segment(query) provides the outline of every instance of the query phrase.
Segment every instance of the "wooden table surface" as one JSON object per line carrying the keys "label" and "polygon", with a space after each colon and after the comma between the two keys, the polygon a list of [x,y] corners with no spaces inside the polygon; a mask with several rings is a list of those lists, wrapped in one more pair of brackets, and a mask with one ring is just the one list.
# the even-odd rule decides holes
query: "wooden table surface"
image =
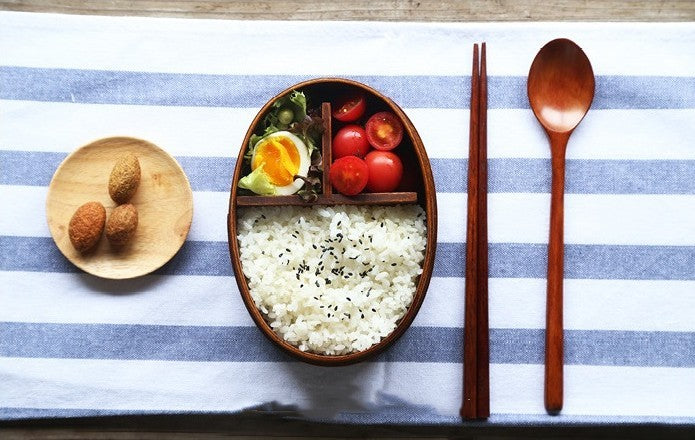
{"label": "wooden table surface", "polygon": [[[122,0],[0,0],[0,10],[80,14],[259,20],[263,19],[405,21],[445,21],[449,22],[492,21],[695,21],[695,0],[647,1],[617,0],[485,0],[454,1],[412,0],[407,1],[363,0],[216,1]],[[159,416],[92,418],[57,421],[36,421],[0,422],[0,437],[4,439],[20,438],[141,439],[173,438],[178,439],[255,438],[263,437],[284,438],[330,438],[353,437],[402,438],[549,438],[562,437],[584,438],[692,438],[694,432],[681,428],[650,426],[620,427],[576,427],[468,428],[464,430],[454,427],[338,426],[287,420],[250,413],[239,418],[221,415],[187,416]]]}
{"label": "wooden table surface", "polygon": [[0,10],[67,13],[72,14],[129,15],[170,17],[241,19],[343,20],[434,21],[648,21],[695,21],[695,0],[640,1],[632,0],[464,0],[411,0],[407,1],[385,0],[314,0],[254,1],[229,0],[225,1],[114,0],[0,0]]}

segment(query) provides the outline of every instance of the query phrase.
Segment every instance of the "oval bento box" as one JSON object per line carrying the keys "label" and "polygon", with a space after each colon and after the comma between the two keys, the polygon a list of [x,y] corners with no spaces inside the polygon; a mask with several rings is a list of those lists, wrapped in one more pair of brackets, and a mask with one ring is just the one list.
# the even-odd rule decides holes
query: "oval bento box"
{"label": "oval bento box", "polygon": [[[330,366],[347,365],[365,360],[383,351],[401,336],[411,324],[424,300],[432,274],[435,256],[437,231],[437,211],[434,181],[429,160],[422,141],[413,124],[400,107],[387,97],[369,86],[352,80],[336,78],[318,78],[295,84],[279,93],[261,108],[251,124],[242,143],[236,162],[232,181],[228,215],[228,237],[231,260],[238,288],[244,303],[254,322],[266,337],[285,352],[301,360],[315,365]],[[412,302],[392,332],[367,349],[342,355],[330,355],[303,351],[286,341],[274,332],[253,300],[243,271],[238,240],[238,209],[245,207],[296,205],[394,205],[403,203],[418,203],[426,213],[426,243],[422,272],[416,280],[416,288]],[[242,175],[244,157],[251,139],[276,100],[294,91],[301,91],[312,97],[320,97],[324,132],[322,137],[323,167],[322,189],[316,200],[309,202],[302,200],[298,195],[282,196],[239,195],[238,183]],[[399,148],[407,184],[400,186],[397,191],[386,193],[365,193],[350,197],[334,193],[327,176],[331,163],[331,144],[337,123],[331,120],[331,103],[350,90],[363,93],[369,107],[377,111],[388,111],[397,116],[403,126],[403,137]]]}

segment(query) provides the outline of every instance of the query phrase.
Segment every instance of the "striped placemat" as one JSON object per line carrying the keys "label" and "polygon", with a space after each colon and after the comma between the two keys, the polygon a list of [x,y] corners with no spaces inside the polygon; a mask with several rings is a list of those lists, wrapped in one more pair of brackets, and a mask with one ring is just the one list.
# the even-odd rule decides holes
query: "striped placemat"
{"label": "striped placemat", "polygon": [[[662,423],[695,425],[695,42],[695,24],[512,24],[443,24],[327,22],[255,22],[70,16],[0,12],[0,415],[2,419],[162,413],[236,413],[250,408],[294,412],[303,417],[351,423],[460,423],[466,193],[470,53],[473,42],[487,41],[489,85],[489,192],[491,368],[491,424]],[[303,79],[336,75],[364,82],[394,99],[414,121],[430,157],[438,191],[439,237],[433,280],[416,322],[394,346],[374,360],[349,367],[321,368],[293,361],[269,343],[254,326],[239,297],[229,261],[226,218],[233,165],[245,133],[257,110],[277,92]],[[161,146],[180,161],[194,189],[194,221],[188,240],[173,260],[152,275],[125,281],[107,281],[82,273],[62,256],[50,237],[45,218],[46,188],[56,168],[69,152],[97,138],[119,135],[141,137]],[[561,416],[545,416],[543,404],[544,302],[550,178],[549,150],[545,135],[527,105],[526,74],[537,49],[555,37],[570,37],[587,52],[597,76],[595,103],[569,142],[565,212],[565,405]]]}

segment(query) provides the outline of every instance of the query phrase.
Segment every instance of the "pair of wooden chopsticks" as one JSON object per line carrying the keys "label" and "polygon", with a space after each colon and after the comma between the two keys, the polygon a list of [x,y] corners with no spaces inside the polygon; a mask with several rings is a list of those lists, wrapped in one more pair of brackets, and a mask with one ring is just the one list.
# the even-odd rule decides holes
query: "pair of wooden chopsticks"
{"label": "pair of wooden chopsticks", "polygon": [[466,258],[464,348],[464,367],[463,402],[460,415],[466,419],[479,419],[489,417],[489,337],[488,314],[488,249],[487,226],[487,85],[486,62],[486,45],[483,41],[478,57],[478,44],[474,45],[471,84],[470,125],[468,171],[467,237]]}

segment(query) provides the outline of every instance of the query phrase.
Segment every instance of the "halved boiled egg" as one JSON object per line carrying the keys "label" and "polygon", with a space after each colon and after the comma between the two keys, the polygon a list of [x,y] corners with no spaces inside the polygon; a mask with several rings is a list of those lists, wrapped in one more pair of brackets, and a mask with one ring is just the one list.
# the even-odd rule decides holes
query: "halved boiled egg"
{"label": "halved boiled egg", "polygon": [[267,136],[256,143],[251,160],[251,167],[252,171],[260,168],[277,195],[288,195],[296,193],[306,183],[301,179],[294,179],[296,175],[306,177],[310,166],[310,156],[306,145],[299,137],[287,131],[278,131]]}

